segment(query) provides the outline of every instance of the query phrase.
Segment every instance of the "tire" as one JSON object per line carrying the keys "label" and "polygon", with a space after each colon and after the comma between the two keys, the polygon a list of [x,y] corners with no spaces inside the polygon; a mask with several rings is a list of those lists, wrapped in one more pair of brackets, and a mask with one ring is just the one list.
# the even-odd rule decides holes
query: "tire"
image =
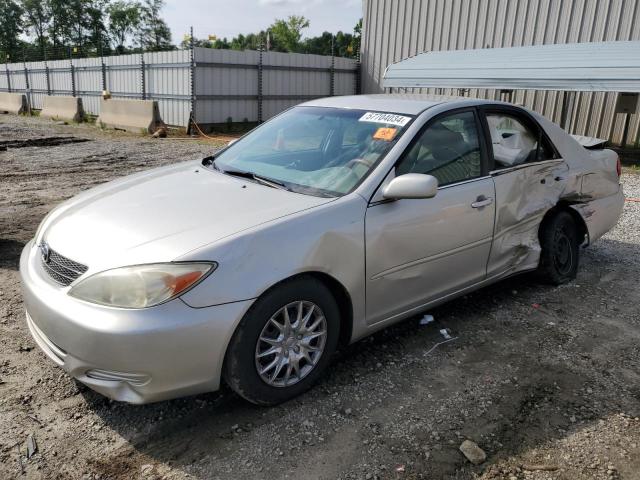
{"label": "tire", "polygon": [[572,216],[568,212],[560,211],[545,222],[540,233],[541,255],[537,275],[541,281],[555,285],[564,284],[576,278],[579,261],[579,246],[577,226]]}
{"label": "tire", "polygon": [[[324,284],[312,277],[299,277],[280,284],[259,298],[245,315],[235,332],[227,349],[223,370],[223,378],[232,390],[250,402],[260,405],[274,405],[288,400],[304,392],[313,386],[323,373],[338,345],[340,322],[339,308],[332,294]],[[298,321],[298,312],[302,308],[302,320],[309,314],[308,322]],[[258,369],[264,370],[275,362],[275,366],[261,374]],[[285,315],[289,316],[289,331]],[[326,334],[321,336],[324,327]]]}

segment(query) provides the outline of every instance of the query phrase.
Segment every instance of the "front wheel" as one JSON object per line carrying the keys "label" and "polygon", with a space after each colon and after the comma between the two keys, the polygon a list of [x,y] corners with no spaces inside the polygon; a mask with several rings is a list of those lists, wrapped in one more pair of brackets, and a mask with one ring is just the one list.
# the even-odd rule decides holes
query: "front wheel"
{"label": "front wheel", "polygon": [[228,385],[238,394],[253,403],[264,405],[273,405],[287,400],[309,389],[321,376],[337,347],[339,334],[339,309],[331,293],[324,284],[313,278],[302,277],[281,284],[258,299],[245,316],[234,334],[227,351],[223,375]]}
{"label": "front wheel", "polygon": [[566,283],[576,278],[579,260],[579,246],[577,226],[573,218],[569,213],[561,211],[557,213],[544,224],[540,234],[541,252],[540,262],[537,273],[540,279],[547,283],[558,285]]}

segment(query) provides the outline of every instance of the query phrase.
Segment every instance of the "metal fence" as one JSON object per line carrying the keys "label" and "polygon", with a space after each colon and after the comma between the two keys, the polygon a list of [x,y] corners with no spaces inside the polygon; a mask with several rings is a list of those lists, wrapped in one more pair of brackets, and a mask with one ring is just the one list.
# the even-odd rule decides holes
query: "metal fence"
{"label": "metal fence", "polygon": [[170,125],[188,127],[190,116],[200,125],[234,122],[261,122],[291,106],[309,99],[326,96],[356,94],[359,89],[359,65],[356,60],[337,57],[269,52],[218,50],[196,47],[192,49],[115,56],[34,62],[9,63],[0,68],[0,91],[24,92],[31,108],[42,109],[44,95],[67,95],[82,98],[85,111],[92,115],[99,115],[99,100],[103,90],[109,90],[114,98],[131,98],[157,100],[163,120]]}

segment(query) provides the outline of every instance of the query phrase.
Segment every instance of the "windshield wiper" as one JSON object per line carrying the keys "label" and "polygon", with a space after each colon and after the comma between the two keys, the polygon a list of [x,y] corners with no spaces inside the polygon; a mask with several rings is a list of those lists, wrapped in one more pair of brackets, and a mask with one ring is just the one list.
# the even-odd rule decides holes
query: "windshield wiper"
{"label": "windshield wiper", "polygon": [[[237,170],[222,170],[218,168],[218,170],[225,174],[253,180],[264,185],[289,191],[293,191],[292,189],[282,182],[250,172]],[[214,163],[214,168],[218,167]]]}

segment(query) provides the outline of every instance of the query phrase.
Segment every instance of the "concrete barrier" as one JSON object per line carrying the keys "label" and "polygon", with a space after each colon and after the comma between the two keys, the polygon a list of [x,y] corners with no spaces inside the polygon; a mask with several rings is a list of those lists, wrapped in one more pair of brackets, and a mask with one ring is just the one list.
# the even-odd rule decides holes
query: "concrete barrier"
{"label": "concrete barrier", "polygon": [[144,100],[118,99],[101,99],[100,106],[100,114],[98,118],[98,123],[107,127],[125,130],[138,133],[142,130],[149,133],[153,133],[159,128],[165,125],[160,116],[158,105],[158,101]]}
{"label": "concrete barrier", "polygon": [[69,96],[44,96],[43,107],[39,116],[46,118],[80,122],[84,120],[84,114],[82,100],[83,99]]}
{"label": "concrete barrier", "polygon": [[27,106],[26,95],[18,93],[14,93],[0,92],[0,112],[8,113],[19,114],[23,113],[27,111]]}

